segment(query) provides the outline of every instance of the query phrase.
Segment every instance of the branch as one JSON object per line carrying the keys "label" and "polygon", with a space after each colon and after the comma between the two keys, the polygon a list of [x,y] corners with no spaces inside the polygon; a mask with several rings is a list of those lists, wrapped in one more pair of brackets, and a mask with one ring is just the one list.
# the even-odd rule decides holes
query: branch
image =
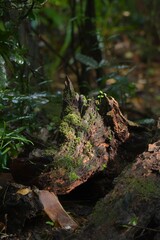
{"label": "branch", "polygon": [[36,34],[41,41],[44,42],[47,47],[58,57],[64,62],[65,62],[68,67],[69,69],[70,67],[70,69],[73,73],[77,75],[77,71],[68,63],[66,62],[65,58],[58,53],[50,44],[47,40],[46,40],[40,35],[39,34],[35,29],[32,28],[34,27],[31,27],[32,31]]}

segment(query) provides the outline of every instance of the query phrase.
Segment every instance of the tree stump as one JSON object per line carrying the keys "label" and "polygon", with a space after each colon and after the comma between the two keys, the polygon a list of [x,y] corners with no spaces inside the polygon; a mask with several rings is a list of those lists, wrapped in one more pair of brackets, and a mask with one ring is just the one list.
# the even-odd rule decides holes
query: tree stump
{"label": "tree stump", "polygon": [[63,102],[62,119],[59,127],[58,144],[58,149],[54,151],[51,148],[50,154],[52,154],[54,160],[50,167],[50,170],[42,173],[36,180],[36,185],[43,189],[49,189],[59,195],[68,193],[75,188],[85,182],[97,173],[104,172],[107,174],[118,175],[124,167],[128,161],[132,161],[138,152],[143,152],[147,145],[148,139],[148,131],[141,127],[127,120],[120,111],[117,101],[113,98],[109,97],[105,94],[101,94],[98,99],[90,99],[75,92],[69,79],[67,79],[65,85]]}

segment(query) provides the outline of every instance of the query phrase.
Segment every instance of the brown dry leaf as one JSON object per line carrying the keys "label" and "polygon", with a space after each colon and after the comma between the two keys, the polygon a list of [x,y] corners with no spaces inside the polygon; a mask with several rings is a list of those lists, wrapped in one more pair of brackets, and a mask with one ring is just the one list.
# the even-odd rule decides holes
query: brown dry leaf
{"label": "brown dry leaf", "polygon": [[111,85],[116,83],[116,79],[112,78],[111,79],[107,79],[106,82],[107,85]]}
{"label": "brown dry leaf", "polygon": [[0,222],[0,233],[1,233],[6,230],[6,227],[4,223],[2,222]]}
{"label": "brown dry leaf", "polygon": [[32,190],[28,188],[22,188],[24,189],[19,189],[16,193],[23,195],[27,195],[28,193],[32,192]]}
{"label": "brown dry leaf", "polygon": [[148,150],[149,152],[153,152],[155,148],[155,145],[153,144],[149,144],[148,146]]}
{"label": "brown dry leaf", "polygon": [[38,193],[40,201],[42,204],[44,208],[45,213],[47,214],[52,221],[57,223],[64,229],[71,230],[75,230],[78,226],[78,225],[67,213],[63,208],[55,194],[52,192],[51,192],[44,190],[40,190]]}

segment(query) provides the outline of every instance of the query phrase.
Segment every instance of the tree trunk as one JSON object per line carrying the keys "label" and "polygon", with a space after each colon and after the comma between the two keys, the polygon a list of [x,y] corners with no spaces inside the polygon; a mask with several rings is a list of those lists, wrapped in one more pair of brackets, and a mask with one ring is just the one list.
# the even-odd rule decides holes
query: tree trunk
{"label": "tree trunk", "polygon": [[[79,26],[79,39],[80,43],[79,44],[81,47],[81,52],[82,54],[91,58],[95,60],[99,63],[102,59],[102,53],[99,44],[98,35],[96,27],[96,10],[95,1],[93,0],[87,0],[86,3],[84,15],[84,18]],[[87,70],[88,65],[87,67],[85,64],[81,63],[81,73],[78,80],[81,94],[88,94],[90,88],[96,87],[98,85],[97,84],[96,80],[104,75],[103,70],[102,68]]]}

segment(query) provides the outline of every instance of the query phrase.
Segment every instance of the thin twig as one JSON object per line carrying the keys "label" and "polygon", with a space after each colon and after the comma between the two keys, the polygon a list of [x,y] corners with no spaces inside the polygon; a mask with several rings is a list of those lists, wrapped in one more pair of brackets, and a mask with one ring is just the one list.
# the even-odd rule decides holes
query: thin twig
{"label": "thin twig", "polygon": [[150,231],[159,232],[160,232],[160,231],[158,228],[157,230],[152,228],[145,227],[137,225],[135,225],[135,226],[131,224],[128,224],[125,226],[137,228]]}

